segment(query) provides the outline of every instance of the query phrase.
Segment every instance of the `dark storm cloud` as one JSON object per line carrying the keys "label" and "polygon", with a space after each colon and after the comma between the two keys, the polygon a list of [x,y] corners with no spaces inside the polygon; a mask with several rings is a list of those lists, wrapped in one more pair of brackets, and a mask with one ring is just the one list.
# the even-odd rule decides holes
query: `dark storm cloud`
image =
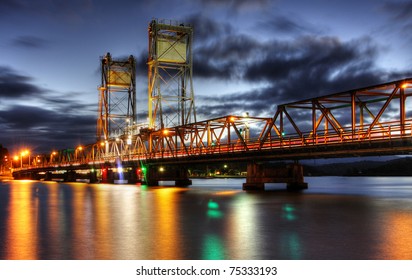
{"label": "dark storm cloud", "polygon": [[[199,96],[197,100],[200,101],[199,103],[204,105],[197,105],[196,110],[197,114],[201,116],[207,116],[211,118],[230,115],[241,115],[245,112],[249,112],[250,116],[269,116],[267,111],[270,106],[267,100],[258,97],[261,95],[260,90],[255,90],[243,93],[239,93],[227,94],[223,96]],[[261,113],[264,108],[265,110],[264,114]]]}
{"label": "dark storm cloud", "polygon": [[17,150],[25,145],[37,150],[35,152],[49,152],[54,148],[67,148],[71,144],[70,148],[77,144],[86,144],[94,142],[94,133],[96,120],[95,116],[85,115],[68,114],[67,111],[49,110],[43,108],[30,106],[16,105],[6,109],[0,110],[0,122],[3,132],[0,136],[0,143],[12,150]]}
{"label": "dark storm cloud", "polygon": [[[343,41],[336,37],[311,35],[299,36],[289,40],[268,40],[263,42],[257,41],[249,36],[231,33],[222,40],[218,39],[201,44],[197,46],[194,58],[194,73],[197,78],[211,78],[223,80],[240,80],[263,85],[247,92],[235,92],[221,96],[211,98],[202,96],[196,100],[206,105],[197,108],[197,112],[206,116],[211,115],[215,116],[233,114],[249,111],[251,115],[264,116],[269,116],[275,113],[277,105],[300,100],[357,88],[407,77],[412,73],[380,70],[376,65],[380,50],[376,42],[367,37],[349,41]],[[290,20],[274,22],[279,29],[283,28],[297,30],[301,29],[299,25]]]}
{"label": "dark storm cloud", "polygon": [[6,110],[0,111],[0,119],[8,124],[9,128],[13,130],[20,130],[18,129],[27,130],[37,127],[41,127],[50,125],[53,121],[55,114],[51,111],[45,110],[39,107],[23,106],[16,105]]}
{"label": "dark storm cloud", "polygon": [[293,20],[289,17],[282,15],[274,15],[273,18],[266,21],[261,21],[257,27],[258,28],[265,28],[269,31],[276,32],[282,34],[292,34],[313,33],[319,33],[320,29],[306,22],[302,22],[302,18],[299,22]]}
{"label": "dark storm cloud", "polygon": [[39,48],[43,48],[47,46],[47,40],[45,40],[41,38],[33,36],[21,36],[16,38],[15,38],[12,43],[13,46],[19,47],[36,49]]}
{"label": "dark storm cloud", "polygon": [[[193,74],[195,79],[229,82],[241,81],[261,85],[248,90],[221,95],[213,91],[213,86],[209,87],[212,96],[196,96],[197,113],[207,118],[249,111],[251,115],[262,116],[270,116],[276,111],[277,105],[366,86],[398,79],[409,77],[410,73],[392,71],[381,69],[376,66],[381,50],[378,45],[372,38],[366,37],[345,41],[333,36],[319,36],[318,28],[307,24],[303,25],[290,18],[280,16],[266,22],[265,26],[279,32],[269,32],[266,40],[260,41],[251,35],[241,34],[228,23],[221,23],[205,16],[196,14],[186,18],[185,22],[192,24],[195,32],[194,41],[194,49]],[[138,61],[140,72],[145,74],[147,70],[147,52],[142,52]],[[294,32],[295,37],[287,40],[274,39],[277,33],[287,31]]]}
{"label": "dark storm cloud", "polygon": [[193,27],[194,36],[194,40],[195,44],[202,44],[211,40],[215,40],[229,34],[233,34],[234,30],[232,26],[224,22],[217,22],[211,19],[200,14],[193,14],[183,19],[183,22],[188,23]]}
{"label": "dark storm cloud", "polygon": [[0,98],[5,99],[18,98],[44,94],[44,90],[33,84],[33,78],[18,73],[9,67],[4,66],[0,66]]}
{"label": "dark storm cloud", "polygon": [[338,38],[328,37],[304,37],[291,42],[276,42],[271,44],[272,48],[268,49],[262,59],[249,65],[245,73],[244,78],[250,81],[268,81],[272,86],[266,96],[279,101],[290,101],[294,99],[308,98],[325,94],[335,91],[339,91],[375,83],[380,81],[381,73],[375,69],[374,63],[377,53],[377,49],[368,38],[349,42],[341,42]]}
{"label": "dark storm cloud", "polygon": [[[25,145],[37,149],[37,152],[47,152],[52,147],[59,148],[63,148],[76,143],[89,143],[94,140],[94,135],[96,120],[96,116],[92,114],[96,109],[90,104],[78,102],[65,97],[78,95],[78,93],[62,93],[54,92],[48,89],[41,88],[36,85],[31,77],[22,74],[8,67],[0,66],[0,101],[5,100],[9,102],[0,102],[2,106],[0,109],[0,144],[10,149],[8,150],[18,149]],[[21,102],[33,102],[33,106],[20,105]],[[34,104],[43,104],[41,107]],[[12,103],[16,105],[7,105]]]}
{"label": "dark storm cloud", "polygon": [[201,45],[195,48],[194,61],[194,66],[193,66],[196,77],[208,78],[215,77],[221,79],[226,78],[224,79],[239,77],[245,65],[245,63],[259,56],[258,50],[260,46],[256,41],[249,37],[244,35],[234,35],[236,34],[227,36],[224,40],[218,40]]}

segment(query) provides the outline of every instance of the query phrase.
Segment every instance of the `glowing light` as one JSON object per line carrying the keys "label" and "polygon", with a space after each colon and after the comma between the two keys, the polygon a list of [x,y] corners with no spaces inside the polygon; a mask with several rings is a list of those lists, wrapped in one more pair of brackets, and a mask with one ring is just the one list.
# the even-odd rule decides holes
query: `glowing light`
{"label": "glowing light", "polygon": [[400,87],[404,89],[408,87],[408,84],[405,83],[401,85],[402,86]]}
{"label": "glowing light", "polygon": [[169,130],[165,129],[164,128],[163,133],[164,135],[168,135],[169,134]]}
{"label": "glowing light", "polygon": [[219,209],[219,204],[216,202],[212,200],[209,200],[208,204],[208,208],[207,215],[209,218],[218,219],[222,218],[223,214]]}
{"label": "glowing light", "polygon": [[212,234],[207,234],[205,237],[203,244],[202,253],[202,258],[206,260],[217,260],[224,259],[225,256],[224,251],[224,245],[220,237],[216,235]]}
{"label": "glowing light", "polygon": [[160,172],[164,172],[165,171],[164,167],[160,167],[159,170]]}
{"label": "glowing light", "polygon": [[208,208],[211,209],[219,209],[219,204],[216,202],[212,200],[211,199],[208,203]]}
{"label": "glowing light", "polygon": [[297,217],[295,213],[294,213],[296,210],[294,206],[289,204],[285,204],[282,208],[283,211],[282,216],[285,220],[289,221],[293,221],[297,219]]}

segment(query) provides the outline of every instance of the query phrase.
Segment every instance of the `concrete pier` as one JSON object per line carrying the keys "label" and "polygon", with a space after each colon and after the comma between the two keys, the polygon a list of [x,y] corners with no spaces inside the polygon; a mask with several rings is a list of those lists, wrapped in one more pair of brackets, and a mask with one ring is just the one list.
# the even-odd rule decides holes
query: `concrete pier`
{"label": "concrete pier", "polygon": [[255,163],[248,163],[247,168],[247,172],[246,183],[243,184],[243,190],[265,190],[265,183],[286,183],[287,189],[290,190],[301,190],[309,188],[306,182],[304,182],[303,171],[303,166],[298,163],[289,164],[285,167],[277,167]]}
{"label": "concrete pier", "polygon": [[192,181],[188,177],[188,168],[185,166],[178,165],[156,166],[147,166],[146,176],[145,183],[150,186],[155,186],[159,185],[159,181],[174,181],[176,186],[188,186],[192,184]]}

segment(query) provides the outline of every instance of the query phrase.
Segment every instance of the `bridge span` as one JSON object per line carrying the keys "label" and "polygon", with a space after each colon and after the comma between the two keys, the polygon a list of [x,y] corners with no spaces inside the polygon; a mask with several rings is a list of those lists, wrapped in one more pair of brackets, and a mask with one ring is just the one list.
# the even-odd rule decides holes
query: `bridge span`
{"label": "bridge span", "polygon": [[[34,178],[48,180],[58,178],[70,181],[85,177],[91,181],[113,182],[114,181],[141,182],[155,186],[161,180],[175,180],[177,185],[190,185],[187,169],[195,163],[204,163],[236,161],[246,162],[249,168],[244,189],[263,189],[266,182],[286,182],[289,188],[306,188],[301,167],[297,162],[302,159],[394,155],[410,154],[412,150],[412,105],[408,98],[412,93],[412,78],[381,84],[280,105],[272,117],[254,117],[247,114],[240,116],[230,115],[162,129],[152,129],[144,125],[131,124],[119,135],[110,139],[53,153],[44,157],[39,163],[13,170],[14,178]],[[283,169],[276,169],[265,166],[265,162],[277,160],[292,160],[296,162]]]}

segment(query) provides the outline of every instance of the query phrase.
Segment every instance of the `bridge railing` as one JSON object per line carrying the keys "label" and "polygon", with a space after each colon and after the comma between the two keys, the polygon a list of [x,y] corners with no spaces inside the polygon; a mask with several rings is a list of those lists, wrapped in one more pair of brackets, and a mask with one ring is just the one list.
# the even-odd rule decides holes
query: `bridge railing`
{"label": "bridge railing", "polygon": [[263,145],[260,138],[250,138],[243,142],[239,140],[235,142],[218,144],[211,146],[195,148],[180,147],[174,150],[166,149],[163,151],[141,154],[131,153],[131,160],[159,159],[164,158],[173,158],[191,156],[197,156],[218,154],[239,153],[247,151],[272,150],[279,149],[310,146],[334,145],[342,143],[347,143],[371,141],[388,141],[405,137],[412,137],[412,120],[409,120],[403,127],[396,122],[390,122],[382,123],[371,131],[367,131],[364,127],[358,126],[355,131],[350,131],[351,127],[347,127],[339,133],[333,133],[329,130],[320,130],[314,135],[310,132],[299,134],[293,134],[285,136],[281,136],[275,135],[267,138]]}
{"label": "bridge railing", "polygon": [[[60,162],[43,163],[41,168],[54,167],[98,165],[110,162],[113,163],[118,160],[125,161],[144,161],[150,159],[166,159],[183,157],[217,155],[231,154],[258,151],[263,151],[267,152],[279,150],[280,149],[303,148],[311,146],[324,146],[358,142],[389,141],[396,139],[407,137],[412,137],[412,119],[406,119],[405,125],[401,125],[396,121],[382,122],[375,126],[372,130],[368,131],[366,125],[358,125],[352,132],[352,127],[342,127],[342,131],[322,130],[318,129],[314,135],[311,131],[303,133],[299,133],[284,135],[272,134],[262,142],[262,133],[258,133],[255,137],[233,139],[229,142],[222,141],[212,145],[189,146],[181,145],[168,145],[167,141],[164,141],[163,147],[159,146],[155,151],[149,152],[140,148],[136,149],[128,148],[124,150],[120,150],[115,153],[113,148],[107,153],[101,150],[100,152],[93,151],[94,156],[91,155],[92,149],[88,151],[85,147],[85,152],[80,156],[76,157],[72,160],[67,160]],[[28,168],[39,168],[37,165]]]}

